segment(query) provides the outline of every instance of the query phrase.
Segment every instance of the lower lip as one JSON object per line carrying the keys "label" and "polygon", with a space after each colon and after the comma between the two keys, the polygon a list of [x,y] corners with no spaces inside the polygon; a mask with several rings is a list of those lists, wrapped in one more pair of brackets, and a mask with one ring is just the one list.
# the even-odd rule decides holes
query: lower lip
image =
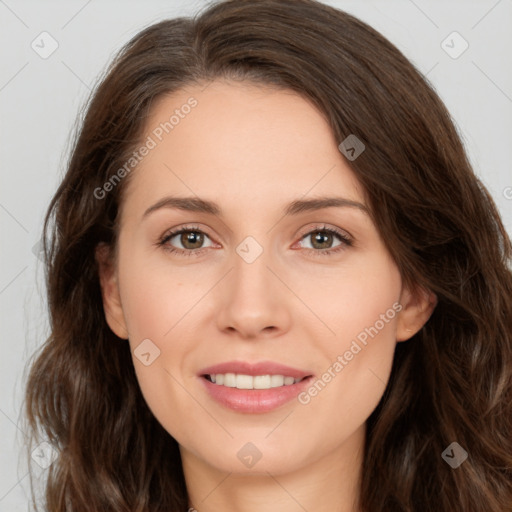
{"label": "lower lip", "polygon": [[222,405],[228,408],[239,412],[248,413],[263,413],[271,411],[291,401],[310,384],[312,377],[308,377],[297,383],[290,385],[262,390],[246,390],[219,385],[211,382],[204,377],[200,377],[207,391],[213,399]]}

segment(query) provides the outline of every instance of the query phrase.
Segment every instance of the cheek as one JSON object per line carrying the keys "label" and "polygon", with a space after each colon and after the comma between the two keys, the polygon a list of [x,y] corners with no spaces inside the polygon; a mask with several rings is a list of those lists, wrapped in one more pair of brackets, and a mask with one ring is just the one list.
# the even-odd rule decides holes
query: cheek
{"label": "cheek", "polygon": [[346,428],[350,422],[362,423],[373,410],[382,396],[390,374],[396,342],[396,322],[401,306],[398,301],[401,288],[401,278],[396,266],[389,260],[381,258],[366,262],[358,269],[351,268],[324,284],[323,293],[311,289],[308,296],[317,309],[317,314],[334,333],[319,338],[323,359],[323,367],[317,369],[319,381],[307,390],[301,401],[305,406],[314,408],[318,414],[332,416],[329,411],[337,410],[344,413],[333,417],[333,424],[340,428]]}
{"label": "cheek", "polygon": [[[183,286],[173,284],[169,276],[163,279],[161,275],[150,275],[153,271],[145,271],[146,280],[133,280],[131,284],[125,287],[126,297],[123,307],[127,318],[129,340],[134,368],[141,392],[147,405],[162,426],[172,435],[178,435],[178,439],[184,435],[182,423],[183,412],[191,407],[190,395],[185,388],[186,384],[183,380],[183,369],[188,363],[190,354],[194,349],[194,343],[183,328],[194,311],[193,306],[197,299],[194,293]],[[180,411],[181,415],[176,415],[175,411]]]}
{"label": "cheek", "polygon": [[120,263],[119,268],[120,280],[122,284],[121,295],[123,310],[131,342],[135,344],[146,338],[163,341],[172,336],[172,331],[184,320],[188,320],[189,316],[194,314],[194,309],[204,293],[205,284],[211,280],[203,270],[193,270],[171,266],[163,255],[154,256],[141,252],[133,252]]}
{"label": "cheek", "polygon": [[148,255],[140,255],[135,251],[120,261],[119,271],[122,307],[129,335],[129,340],[135,372],[142,392],[149,407],[158,418],[162,414],[161,409],[169,404],[178,402],[182,399],[175,379],[180,380],[180,369],[192,347],[183,332],[182,327],[194,312],[194,306],[201,295],[201,290],[198,283],[182,284],[179,271],[154,263],[148,265]]}
{"label": "cheek", "polygon": [[364,340],[366,329],[374,330],[375,324],[381,338],[393,337],[397,311],[401,288],[401,278],[397,268],[391,260],[379,253],[375,253],[365,257],[357,258],[355,263],[347,265],[321,276],[315,276],[315,279],[302,279],[299,295],[307,298],[308,306],[330,331],[325,330],[325,343],[321,344],[329,349],[331,355],[337,351],[348,349],[351,341],[359,335]]}

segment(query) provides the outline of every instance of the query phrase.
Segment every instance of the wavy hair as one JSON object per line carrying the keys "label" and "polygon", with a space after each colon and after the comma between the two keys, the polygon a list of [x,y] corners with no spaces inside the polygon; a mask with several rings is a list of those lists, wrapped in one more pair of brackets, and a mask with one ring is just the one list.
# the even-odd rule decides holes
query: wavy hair
{"label": "wavy hair", "polygon": [[[123,194],[129,175],[101,200],[93,192],[111,178],[140,143],[145,122],[156,99],[186,86],[224,78],[292,90],[313,102],[327,120],[338,142],[355,133],[367,150],[349,165],[363,186],[374,222],[406,283],[434,291],[439,301],[428,323],[408,343],[397,343],[391,377],[381,401],[368,420],[360,496],[363,512],[483,512],[512,511],[512,245],[491,197],[474,173],[452,119],[430,84],[396,47],[374,29],[345,12],[311,0],[238,0],[215,3],[193,17],[166,20],[145,28],[123,47],[99,82],[81,118],[65,175],[50,204],[44,222],[45,274],[51,335],[32,356],[26,385],[25,412],[32,442],[39,441],[38,429],[58,454],[46,476],[43,510],[54,512],[182,512],[189,506],[177,442],[162,427],[144,402],[134,371],[130,350],[109,328],[104,316],[95,249],[102,242],[115,249]],[[456,470],[443,460],[441,453],[455,440],[470,454]]]}

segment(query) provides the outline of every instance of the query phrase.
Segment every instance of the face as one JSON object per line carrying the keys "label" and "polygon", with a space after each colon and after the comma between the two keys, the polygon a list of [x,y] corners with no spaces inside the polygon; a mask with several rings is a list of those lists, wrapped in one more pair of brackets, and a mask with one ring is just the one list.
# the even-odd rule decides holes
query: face
{"label": "face", "polygon": [[351,455],[361,448],[366,420],[380,400],[389,376],[396,342],[409,338],[422,326],[429,313],[427,302],[403,287],[401,276],[367,211],[363,189],[343,157],[325,119],[310,102],[292,92],[218,81],[205,88],[190,87],[158,101],[147,124],[144,142],[148,150],[134,170],[123,198],[117,261],[113,267],[102,266],[101,276],[105,309],[109,326],[118,336],[129,339],[135,370],[143,395],[158,421],[179,442],[182,455],[223,471],[282,474],[342,454]]}

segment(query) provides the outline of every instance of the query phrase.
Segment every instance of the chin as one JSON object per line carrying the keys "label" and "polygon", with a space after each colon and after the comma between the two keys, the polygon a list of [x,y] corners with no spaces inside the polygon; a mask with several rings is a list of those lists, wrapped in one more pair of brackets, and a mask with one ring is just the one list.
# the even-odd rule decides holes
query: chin
{"label": "chin", "polygon": [[300,443],[296,446],[270,442],[264,438],[268,431],[258,440],[250,441],[248,436],[244,440],[230,439],[224,445],[215,443],[207,447],[203,446],[193,450],[195,456],[218,471],[242,475],[264,476],[285,474],[293,472],[307,464],[308,451],[304,450],[304,445]]}

